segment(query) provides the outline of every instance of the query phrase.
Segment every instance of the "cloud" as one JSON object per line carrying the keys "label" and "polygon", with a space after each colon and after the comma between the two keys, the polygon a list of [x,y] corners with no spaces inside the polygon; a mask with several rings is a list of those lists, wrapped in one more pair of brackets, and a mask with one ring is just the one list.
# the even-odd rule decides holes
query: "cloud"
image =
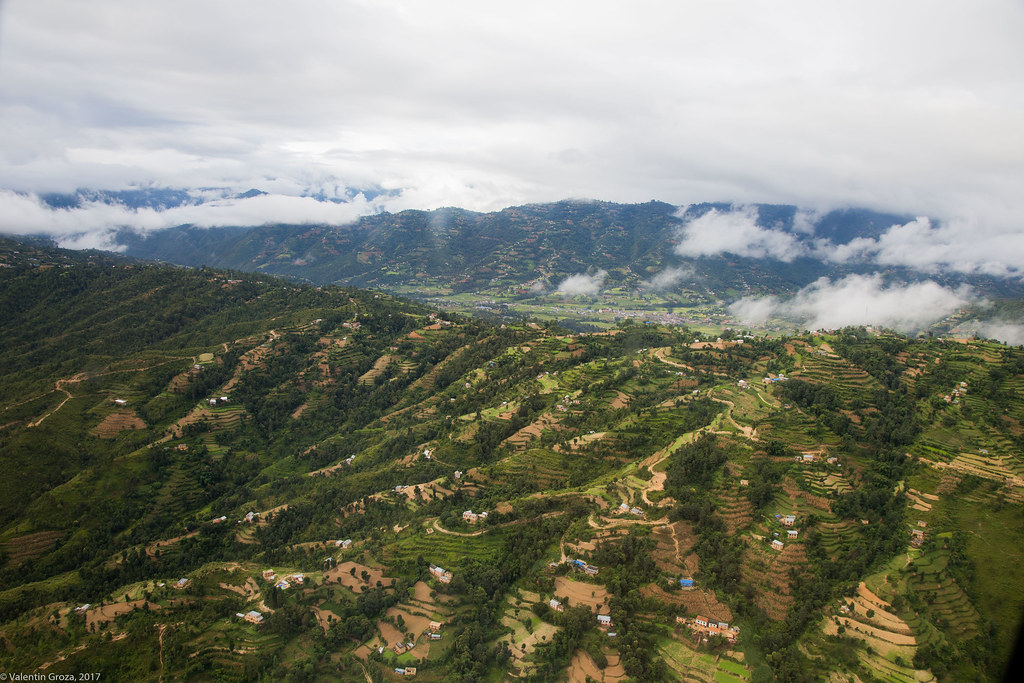
{"label": "cloud", "polygon": [[979,337],[997,339],[1011,345],[1020,345],[1024,344],[1024,324],[1017,322],[997,321],[988,321],[979,323],[977,330]]}
{"label": "cloud", "polygon": [[857,238],[844,245],[818,243],[816,255],[835,262],[862,260],[881,265],[904,266],[927,272],[950,270],[965,273],[980,273],[997,276],[1011,276],[1024,274],[1024,233],[986,228],[974,222],[956,221],[946,224],[934,225],[929,218],[919,217],[909,223],[893,226],[877,238]]}
{"label": "cloud", "polygon": [[608,274],[605,270],[602,269],[593,274],[587,274],[581,273],[570,276],[564,280],[557,286],[556,291],[568,295],[579,295],[596,296],[600,291]]}
{"label": "cloud", "polygon": [[964,288],[953,290],[929,280],[916,283],[886,286],[882,276],[877,273],[873,275],[851,275],[835,282],[824,277],[798,291],[792,298],[784,300],[776,297],[747,297],[732,304],[729,309],[731,314],[749,324],[760,324],[772,318],[782,318],[809,329],[838,328],[850,325],[877,325],[911,333],[926,327],[974,301],[971,291]]}
{"label": "cloud", "polygon": [[[0,187],[28,192],[133,186],[257,188],[291,197],[323,182],[396,191],[407,208],[461,207],[482,210],[579,196],[634,203],[654,198],[679,205],[707,201],[791,203],[816,209],[854,206],[972,221],[1019,235],[1024,207],[1024,138],[1018,134],[1024,106],[1019,94],[1024,75],[1024,5],[1009,0],[986,3],[984,11],[953,0],[839,3],[649,3],[505,1],[483,4],[449,0],[428,3],[309,0],[297,8],[263,0],[212,3],[48,0],[3,3],[0,25]],[[788,245],[756,232],[753,250],[789,258]],[[937,45],[959,45],[955,61]]]}
{"label": "cloud", "polygon": [[646,287],[656,290],[662,290],[671,288],[683,279],[692,277],[694,273],[694,269],[687,267],[668,267],[651,278],[651,280],[642,284]]}
{"label": "cloud", "polygon": [[533,294],[542,294],[546,291],[547,287],[546,282],[542,280],[536,280],[531,283],[529,287],[529,291]]}
{"label": "cloud", "polygon": [[747,207],[731,211],[711,210],[699,217],[692,219],[683,227],[680,242],[674,249],[677,254],[687,257],[711,256],[730,252],[738,256],[754,258],[771,258],[787,262],[807,253],[807,247],[792,234],[777,230],[765,229],[757,225],[758,212],[756,207]]}
{"label": "cloud", "polygon": [[347,202],[322,201],[308,197],[266,194],[243,198],[213,198],[202,203],[186,204],[159,210],[151,208],[129,208],[123,204],[100,201],[89,201],[73,208],[53,208],[42,202],[38,196],[0,190],[0,234],[41,234],[53,237],[63,246],[71,248],[115,248],[112,235],[118,228],[127,227],[144,232],[188,224],[200,227],[245,226],[275,223],[344,225],[363,215],[377,212],[389,200],[385,197],[375,203],[360,195]]}

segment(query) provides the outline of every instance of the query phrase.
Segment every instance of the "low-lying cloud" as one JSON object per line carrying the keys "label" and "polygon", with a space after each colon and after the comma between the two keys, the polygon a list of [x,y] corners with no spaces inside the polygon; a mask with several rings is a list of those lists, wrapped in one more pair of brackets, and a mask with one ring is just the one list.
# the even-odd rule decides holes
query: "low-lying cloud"
{"label": "low-lying cloud", "polygon": [[867,275],[851,275],[834,282],[827,278],[822,278],[798,291],[793,297],[784,300],[777,297],[747,297],[732,304],[729,308],[731,314],[749,324],[760,324],[774,318],[787,320],[808,329],[825,329],[856,325],[874,325],[896,329],[905,332],[915,332],[947,316],[974,300],[967,287],[954,290],[930,281],[886,286],[880,274]]}
{"label": "low-lying cloud", "polygon": [[[1024,274],[1024,232],[986,226],[970,219],[952,219],[938,224],[924,216],[904,224],[894,224],[877,237],[857,237],[842,245],[814,236],[815,213],[797,211],[792,231],[759,226],[757,207],[740,207],[732,210],[712,210],[687,222],[680,232],[681,242],[674,248],[677,254],[687,257],[718,256],[726,253],[748,258],[769,258],[788,263],[799,257],[810,257],[833,263],[867,263],[882,266],[901,266],[928,273],[944,271],[1018,278]],[[682,218],[685,209],[676,214]]]}
{"label": "low-lying cloud", "polygon": [[602,269],[593,274],[589,274],[581,273],[570,276],[564,280],[557,286],[556,291],[560,292],[567,295],[579,295],[596,296],[600,291],[608,274],[608,272]]}
{"label": "low-lying cloud", "polygon": [[54,208],[44,203],[35,195],[0,190],[0,234],[45,235],[53,238],[62,246],[73,248],[87,248],[116,249],[113,239],[115,231],[126,227],[143,233],[182,225],[203,227],[254,226],[274,223],[343,225],[353,222],[361,216],[375,213],[383,207],[380,203],[369,201],[361,194],[347,202],[322,201],[309,197],[268,194],[242,198],[223,198],[162,209],[129,207],[123,204],[99,201],[84,202],[71,208]]}
{"label": "low-lying cloud", "polygon": [[758,211],[756,207],[744,207],[737,210],[727,211],[711,210],[699,217],[693,219],[683,228],[682,241],[674,248],[677,254],[687,257],[712,256],[728,252],[742,257],[759,258],[770,258],[787,262],[806,254],[808,248],[793,234],[777,230],[766,229],[757,225]]}
{"label": "low-lying cloud", "polygon": [[894,225],[877,238],[861,237],[841,246],[819,241],[815,255],[833,262],[866,261],[881,265],[905,266],[926,272],[949,270],[965,273],[979,273],[1004,277],[1024,274],[1024,233],[985,229],[981,226],[964,221],[935,225],[928,217],[918,217],[914,221],[901,225]]}
{"label": "low-lying cloud", "polygon": [[683,267],[669,267],[653,276],[649,281],[643,283],[644,287],[659,291],[671,288],[684,279],[692,277],[694,273],[693,268]]}

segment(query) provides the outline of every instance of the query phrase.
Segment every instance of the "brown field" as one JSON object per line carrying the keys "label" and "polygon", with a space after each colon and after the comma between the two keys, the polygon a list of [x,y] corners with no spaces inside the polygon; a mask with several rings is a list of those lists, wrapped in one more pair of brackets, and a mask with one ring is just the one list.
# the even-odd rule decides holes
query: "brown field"
{"label": "brown field", "polygon": [[718,620],[730,622],[734,616],[728,606],[718,601],[714,593],[697,589],[674,591],[669,592],[656,585],[652,584],[641,588],[641,594],[652,597],[662,602],[684,606],[688,614],[695,615],[701,615]]}
{"label": "brown field", "polygon": [[624,668],[621,664],[619,654],[610,652],[605,653],[608,659],[608,665],[604,670],[600,669],[588,653],[582,650],[577,650],[574,654],[568,673],[569,681],[573,683],[585,683],[590,680],[610,683],[624,679],[626,675]]}
{"label": "brown field", "polygon": [[[373,568],[351,561],[346,561],[324,572],[324,583],[338,582],[357,593],[370,589],[376,586],[377,581],[384,583],[384,571],[380,568]],[[364,569],[369,575],[369,582],[364,582],[361,577],[361,573]],[[355,575],[349,573],[354,567]]]}
{"label": "brown field", "polygon": [[5,542],[3,546],[8,555],[8,565],[14,567],[25,561],[41,555],[54,546],[65,533],[58,531],[42,531],[18,536]]}
{"label": "brown field", "polygon": [[608,613],[607,603],[610,595],[604,586],[580,582],[564,577],[555,577],[555,595],[567,597],[569,607],[581,605],[586,605],[604,614]]}
{"label": "brown field", "polygon": [[122,431],[140,429],[145,429],[147,426],[143,420],[131,409],[119,409],[108,415],[95,427],[89,432],[93,435],[102,438],[113,438]]}
{"label": "brown field", "polygon": [[93,608],[86,612],[86,626],[89,630],[95,625],[105,624],[113,621],[117,616],[131,612],[136,609],[143,609],[143,605],[148,605],[148,609],[152,611],[161,609],[159,604],[148,602],[144,600],[136,600],[129,602],[121,602]]}

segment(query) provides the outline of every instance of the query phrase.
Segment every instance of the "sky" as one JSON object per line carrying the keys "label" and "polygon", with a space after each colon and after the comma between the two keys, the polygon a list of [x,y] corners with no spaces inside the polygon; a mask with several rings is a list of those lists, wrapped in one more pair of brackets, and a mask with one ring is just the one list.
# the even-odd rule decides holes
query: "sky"
{"label": "sky", "polygon": [[[82,235],[113,223],[153,230],[186,221],[208,226],[238,222],[342,222],[380,210],[457,206],[479,210],[569,198],[638,202],[655,199],[679,205],[707,201],[793,203],[813,211],[856,206],[934,217],[964,234],[1020,235],[1024,192],[1024,4],[1017,1],[797,2],[552,2],[499,2],[348,0],[143,3],[117,0],[5,0],[0,7],[0,231]],[[257,200],[224,198],[209,206],[168,213],[121,211],[95,206],[57,213],[34,200],[40,192],[141,187],[260,189],[270,194]],[[344,208],[301,197],[314,192],[356,199]],[[770,238],[761,245],[768,251],[786,248]]]}

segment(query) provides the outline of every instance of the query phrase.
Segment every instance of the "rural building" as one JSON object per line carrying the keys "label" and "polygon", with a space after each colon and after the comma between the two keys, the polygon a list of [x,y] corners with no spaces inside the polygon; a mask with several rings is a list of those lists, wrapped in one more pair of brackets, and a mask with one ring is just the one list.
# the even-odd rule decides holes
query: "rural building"
{"label": "rural building", "polygon": [[789,529],[787,533],[788,533],[788,538],[790,539],[794,539],[798,538],[798,531],[793,529]]}
{"label": "rural building", "polygon": [[749,481],[746,479],[741,479],[739,483],[741,487],[742,486],[749,486]]}
{"label": "rural building", "polygon": [[554,598],[549,601],[549,606],[552,610],[560,612],[564,612],[564,607],[562,603]]}
{"label": "rural building", "polygon": [[692,578],[682,578],[684,579],[679,579],[679,583],[682,588],[693,588],[694,584]]}
{"label": "rural building", "polygon": [[283,578],[275,584],[275,587],[281,590],[287,590],[291,587],[289,582]]}
{"label": "rural building", "polygon": [[263,615],[259,612],[254,610],[245,614],[244,619],[248,622],[254,624],[260,624],[264,619]]}
{"label": "rural building", "polygon": [[439,633],[430,633],[429,632],[428,637],[431,641],[436,641],[441,639],[442,635]]}
{"label": "rural building", "polygon": [[707,627],[708,623],[707,619],[701,616],[696,616],[694,621],[698,626]]}
{"label": "rural building", "polygon": [[175,587],[180,589],[186,587],[191,581],[187,578],[181,578],[176,582]]}
{"label": "rural building", "polygon": [[116,404],[120,406],[124,406],[128,404],[128,401],[123,399],[117,398],[113,399],[113,401]]}
{"label": "rural building", "polygon": [[343,549],[352,548],[352,539],[345,539],[343,540],[337,540],[335,544]]}
{"label": "rural building", "polygon": [[782,524],[787,527],[793,526],[795,522],[795,515],[787,515],[782,518]]}
{"label": "rural building", "polygon": [[433,632],[438,632],[442,627],[441,622],[435,621],[430,621],[428,625],[428,629]]}
{"label": "rural building", "polygon": [[780,540],[776,539],[771,542],[772,549],[779,551],[783,550],[784,544]]}
{"label": "rural building", "polygon": [[597,615],[597,619],[599,627],[606,628],[612,626],[612,621],[610,615],[601,615]]}
{"label": "rural building", "polygon": [[434,575],[437,579],[443,583],[449,583],[452,579],[452,573],[442,568],[435,565],[430,565],[429,568],[430,573]]}
{"label": "rural building", "polygon": [[264,580],[271,581],[275,578],[275,571],[272,569],[267,569],[262,572],[262,577]]}

